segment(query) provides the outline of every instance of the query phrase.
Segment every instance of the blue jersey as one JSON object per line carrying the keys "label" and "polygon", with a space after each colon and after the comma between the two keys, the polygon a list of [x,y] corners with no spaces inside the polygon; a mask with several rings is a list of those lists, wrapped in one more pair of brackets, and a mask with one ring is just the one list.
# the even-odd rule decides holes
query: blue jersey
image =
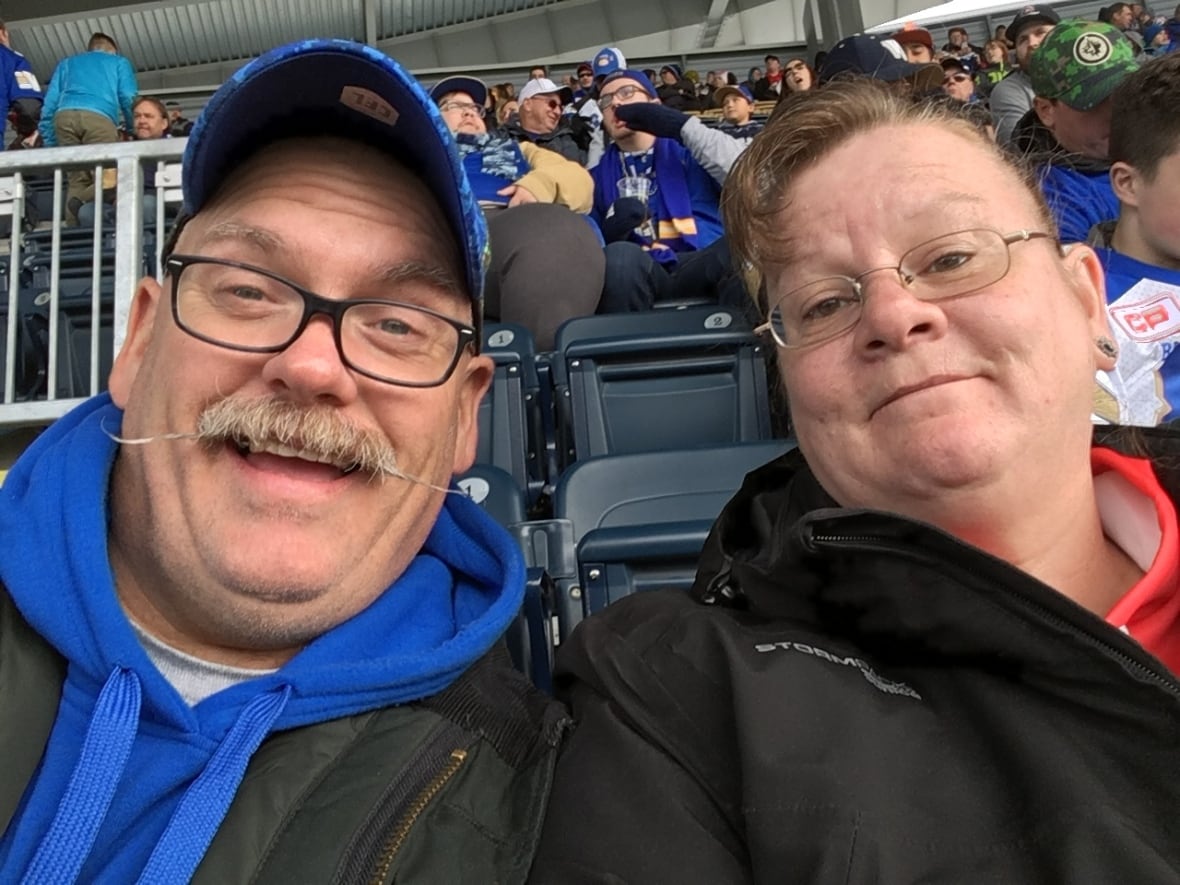
{"label": "blue jersey", "polygon": [[1118,219],[1120,206],[1110,183],[1108,170],[1082,171],[1058,164],[1050,164],[1041,168],[1039,175],[1042,190],[1059,229],[1062,243],[1086,242],[1089,232],[1095,225]]}
{"label": "blue jersey", "polygon": [[[3,106],[5,114],[17,100],[31,99],[39,102],[43,100],[41,87],[26,58],[20,53],[0,44],[0,78],[4,85]],[[2,140],[0,140],[0,150],[3,150]]]}
{"label": "blue jersey", "polygon": [[1176,347],[1180,340],[1180,272],[1144,263],[1108,248],[1097,248],[1097,252],[1105,269],[1109,322],[1120,351],[1115,371],[1099,373],[1095,412],[1096,421],[1149,426],[1180,417],[1180,356]]}

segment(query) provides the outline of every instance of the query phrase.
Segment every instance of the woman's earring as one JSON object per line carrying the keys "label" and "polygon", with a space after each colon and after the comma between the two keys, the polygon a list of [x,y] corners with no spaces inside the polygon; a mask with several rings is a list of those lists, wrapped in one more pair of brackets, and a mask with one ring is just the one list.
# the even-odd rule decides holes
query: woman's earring
{"label": "woman's earring", "polygon": [[1117,359],[1119,351],[1117,346],[1113,340],[1106,336],[1099,336],[1096,340],[1096,345],[1100,352],[1105,356],[1112,359]]}

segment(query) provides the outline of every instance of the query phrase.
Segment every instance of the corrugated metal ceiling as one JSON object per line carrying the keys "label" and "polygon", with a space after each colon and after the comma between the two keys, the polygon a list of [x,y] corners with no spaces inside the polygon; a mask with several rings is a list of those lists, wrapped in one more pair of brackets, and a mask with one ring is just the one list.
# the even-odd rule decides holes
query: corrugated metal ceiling
{"label": "corrugated metal ceiling", "polygon": [[[249,59],[282,42],[313,36],[330,36],[366,40],[365,0],[201,0],[197,2],[169,2],[93,11],[73,17],[59,16],[43,19],[15,20],[9,23],[13,46],[28,57],[36,72],[47,81],[59,59],[83,50],[90,34],[98,30],[112,35],[139,71],[169,70],[196,65]],[[388,39],[552,5],[561,0],[373,0],[376,40]]]}

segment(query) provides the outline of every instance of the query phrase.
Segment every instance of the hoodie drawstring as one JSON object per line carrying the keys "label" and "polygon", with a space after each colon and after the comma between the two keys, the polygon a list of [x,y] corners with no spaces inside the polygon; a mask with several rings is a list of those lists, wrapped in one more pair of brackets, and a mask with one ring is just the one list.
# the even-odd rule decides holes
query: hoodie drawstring
{"label": "hoodie drawstring", "polygon": [[139,880],[140,884],[186,882],[190,880],[227,813],[250,759],[268,733],[290,698],[290,685],[257,695],[247,705],[198,778],[191,784],[175,810],[165,831],[156,845]]}
{"label": "hoodie drawstring", "polygon": [[74,882],[91,848],[120,781],[137,732],[142,694],[138,677],[129,669],[117,668],[111,672],[98,697],[80,754],[54,818],[22,880],[25,885]]}

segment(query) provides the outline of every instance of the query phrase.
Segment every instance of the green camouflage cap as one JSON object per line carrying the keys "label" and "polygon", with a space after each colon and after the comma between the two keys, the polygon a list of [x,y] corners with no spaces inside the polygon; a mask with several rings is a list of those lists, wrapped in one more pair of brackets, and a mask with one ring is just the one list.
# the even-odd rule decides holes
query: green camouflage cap
{"label": "green camouflage cap", "polygon": [[1108,24],[1071,18],[1058,23],[1032,54],[1029,65],[1029,74],[1035,94],[1039,97],[1059,100],[1075,110],[1087,112],[1108,98],[1124,77],[1138,69],[1133,44],[1118,28]]}

